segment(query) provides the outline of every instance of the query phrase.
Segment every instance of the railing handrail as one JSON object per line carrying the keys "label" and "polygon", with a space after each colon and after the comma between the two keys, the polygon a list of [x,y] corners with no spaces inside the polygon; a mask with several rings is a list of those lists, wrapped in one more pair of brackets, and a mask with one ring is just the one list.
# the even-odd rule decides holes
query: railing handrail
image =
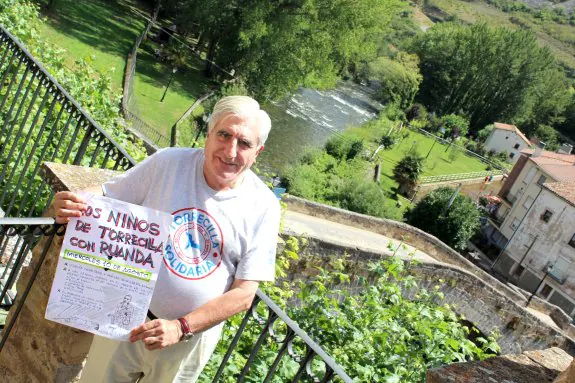
{"label": "railing handrail", "polygon": [[63,94],[67,101],[71,103],[86,121],[93,126],[96,130],[110,141],[116,148],[132,165],[136,165],[137,162],[128,154],[126,150],[115,141],[105,130],[100,127],[100,125],[91,118],[68,92],[60,85],[56,79],[52,77],[39,61],[38,61],[33,57],[19,40],[4,28],[5,27],[0,23],[0,30],[9,37],[24,54],[42,73],[57,89],[57,90]]}
{"label": "railing handrail", "polygon": [[333,370],[345,383],[353,383],[353,381],[330,356],[310,337],[298,326],[296,322],[289,318],[285,312],[280,308],[264,293],[258,289],[256,295],[290,328],[294,331],[295,334],[299,337],[312,349],[314,353],[321,357],[325,364]]}
{"label": "railing handrail", "polygon": [[0,218],[0,226],[9,225],[51,225],[55,224],[55,219],[50,217],[34,217],[28,218],[8,217]]}
{"label": "railing handrail", "polygon": [[498,175],[504,174],[499,170],[491,170],[490,171],[472,172],[464,173],[444,174],[446,175],[427,176],[421,177],[420,182],[423,183],[428,183],[436,181],[442,181],[457,180],[477,178],[485,176]]}

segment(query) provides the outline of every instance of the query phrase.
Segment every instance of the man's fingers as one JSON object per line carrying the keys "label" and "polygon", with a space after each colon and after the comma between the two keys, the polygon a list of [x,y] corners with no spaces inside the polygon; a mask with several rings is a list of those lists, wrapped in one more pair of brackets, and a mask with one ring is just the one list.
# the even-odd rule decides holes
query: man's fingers
{"label": "man's fingers", "polygon": [[76,193],[68,191],[64,191],[62,192],[57,192],[55,196],[55,200],[69,200],[74,202],[86,204],[86,200],[80,195]]}

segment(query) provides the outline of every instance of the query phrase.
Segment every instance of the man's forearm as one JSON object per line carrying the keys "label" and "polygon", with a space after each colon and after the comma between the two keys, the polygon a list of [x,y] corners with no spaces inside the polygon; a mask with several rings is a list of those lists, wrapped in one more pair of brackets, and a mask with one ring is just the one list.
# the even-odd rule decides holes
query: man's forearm
{"label": "man's forearm", "polygon": [[184,316],[189,325],[190,329],[193,333],[198,333],[206,330],[220,323],[230,317],[240,312],[245,311],[250,308],[253,299],[257,290],[258,283],[251,281],[242,281],[249,282],[246,286],[234,286],[227,292],[221,296],[214,299],[201,306],[192,312]]}

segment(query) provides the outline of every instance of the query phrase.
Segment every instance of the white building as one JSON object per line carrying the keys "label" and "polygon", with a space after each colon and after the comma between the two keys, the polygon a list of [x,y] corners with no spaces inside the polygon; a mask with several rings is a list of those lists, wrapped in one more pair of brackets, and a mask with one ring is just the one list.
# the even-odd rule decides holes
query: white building
{"label": "white building", "polygon": [[530,147],[532,144],[527,138],[516,126],[512,125],[495,122],[493,130],[485,142],[484,146],[487,151],[493,151],[497,153],[508,152],[508,162],[515,163],[519,157],[522,150]]}
{"label": "white building", "polygon": [[490,225],[484,230],[492,242],[502,250],[499,256],[494,263],[494,269],[515,284],[530,292],[535,292],[542,298],[560,307],[575,319],[575,155],[560,154],[546,151],[524,150],[501,190],[499,195],[502,201],[495,218],[489,220]]}

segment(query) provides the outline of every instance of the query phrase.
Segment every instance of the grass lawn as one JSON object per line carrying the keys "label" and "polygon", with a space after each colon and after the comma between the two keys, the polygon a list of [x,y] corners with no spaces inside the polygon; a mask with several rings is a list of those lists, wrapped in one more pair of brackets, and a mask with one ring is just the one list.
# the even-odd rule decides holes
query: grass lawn
{"label": "grass lawn", "polygon": [[[122,87],[125,63],[128,53],[132,47],[136,38],[145,26],[145,20],[137,17],[129,10],[135,5],[127,0],[120,0],[116,2],[97,0],[58,0],[54,11],[48,15],[46,22],[40,25],[41,33],[46,40],[66,50],[68,66],[72,66],[76,60],[87,58],[91,61],[92,66],[100,72],[111,77],[114,88],[121,91]],[[47,0],[36,2],[43,7]]]}
{"label": "grass lawn", "polygon": [[[96,70],[111,77],[114,89],[122,92],[125,62],[135,40],[145,27],[146,21],[141,14],[148,14],[146,7],[135,0],[119,0],[115,2],[100,0],[57,0],[55,10],[47,15],[47,22],[40,26],[42,35],[49,41],[67,51],[67,62],[70,67],[78,59],[87,58]],[[166,137],[170,137],[170,128],[193,103],[198,97],[207,92],[211,82],[202,76],[203,62],[196,56],[187,66],[176,73],[163,102],[159,102],[171,75],[172,68],[164,63],[157,62],[153,55],[156,44],[148,40],[142,44],[138,56],[134,81],[134,94],[130,101],[130,110]],[[48,0],[37,0],[40,6],[47,4]],[[202,113],[201,107],[196,113]]]}
{"label": "grass lawn", "polygon": [[[138,56],[136,68],[136,75],[134,81],[134,91],[129,108],[142,119],[169,138],[171,127],[192,104],[198,98],[209,91],[211,82],[202,75],[203,61],[196,55],[192,55],[192,61],[187,63],[186,68],[180,68],[173,77],[163,102],[160,101],[171,76],[173,67],[168,64],[157,61],[153,54],[157,44],[149,40],[142,43]],[[196,113],[202,113],[201,107]]]}

